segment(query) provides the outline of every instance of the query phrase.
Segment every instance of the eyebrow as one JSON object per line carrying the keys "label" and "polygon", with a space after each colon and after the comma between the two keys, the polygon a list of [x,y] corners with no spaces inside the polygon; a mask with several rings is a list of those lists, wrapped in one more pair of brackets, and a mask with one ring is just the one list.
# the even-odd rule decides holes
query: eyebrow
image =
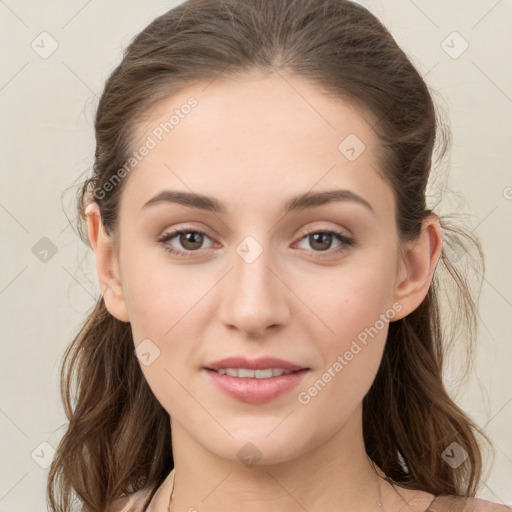
{"label": "eyebrow", "polygon": [[[283,213],[287,213],[296,211],[300,211],[334,202],[353,202],[362,205],[371,212],[375,214],[375,210],[369,202],[357,194],[349,190],[343,189],[338,189],[329,191],[315,192],[307,192],[287,199],[284,204],[283,209]],[[163,203],[172,203],[216,213],[227,213],[225,205],[216,199],[202,194],[181,191],[163,190],[148,201],[143,205],[142,210],[152,205]]]}

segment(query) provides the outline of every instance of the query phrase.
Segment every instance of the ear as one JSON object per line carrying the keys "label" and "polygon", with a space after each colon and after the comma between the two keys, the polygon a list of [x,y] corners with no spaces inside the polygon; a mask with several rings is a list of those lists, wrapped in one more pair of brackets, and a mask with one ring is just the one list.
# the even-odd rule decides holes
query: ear
{"label": "ear", "polygon": [[129,321],[128,311],[125,302],[120,280],[118,256],[115,247],[113,239],[105,233],[98,204],[93,202],[86,207],[88,237],[95,255],[98,278],[104,301],[108,311],[116,318],[121,321],[125,322]]}
{"label": "ear", "polygon": [[442,230],[438,216],[432,213],[423,220],[420,234],[414,241],[406,243],[400,260],[394,297],[394,301],[400,303],[402,307],[399,314],[393,317],[393,322],[406,316],[417,308],[422,302],[427,294],[430,287],[436,266],[442,251]]}

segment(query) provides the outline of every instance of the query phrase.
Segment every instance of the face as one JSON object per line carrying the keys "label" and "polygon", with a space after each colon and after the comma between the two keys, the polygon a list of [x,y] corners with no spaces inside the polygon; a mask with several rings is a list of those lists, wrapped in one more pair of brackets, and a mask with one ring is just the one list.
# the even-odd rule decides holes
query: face
{"label": "face", "polygon": [[[154,394],[173,419],[195,442],[220,457],[236,460],[239,449],[250,441],[265,462],[292,460],[338,433],[359,409],[379,367],[390,321],[404,316],[408,306],[397,300],[400,283],[406,274],[399,256],[393,192],[378,172],[377,143],[368,114],[350,104],[329,98],[313,85],[295,77],[265,76],[255,73],[239,79],[192,86],[157,106],[137,129],[138,148],[151,137],[156,144],[129,174],[122,195],[120,209],[118,269],[124,307],[139,351],[142,370]],[[279,358],[303,370],[290,377],[277,377],[245,386],[243,377],[223,377],[209,369],[215,361],[238,356],[252,361],[264,357]],[[221,207],[216,211],[165,199],[150,201],[165,190],[207,196]],[[182,109],[179,119],[167,133],[161,126],[193,96],[198,102],[193,108]],[[342,190],[327,200],[325,194],[308,201],[302,196]],[[237,391],[226,392],[218,383],[228,380]],[[114,298],[109,309],[115,314]]]}

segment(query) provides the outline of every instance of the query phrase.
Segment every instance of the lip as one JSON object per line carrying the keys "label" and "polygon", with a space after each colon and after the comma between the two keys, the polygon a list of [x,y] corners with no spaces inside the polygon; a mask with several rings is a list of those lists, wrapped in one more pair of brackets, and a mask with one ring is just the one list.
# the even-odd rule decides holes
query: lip
{"label": "lip", "polygon": [[242,378],[219,374],[212,370],[204,369],[204,370],[219,389],[229,396],[243,402],[255,404],[267,402],[271,401],[295,388],[303,379],[309,371],[308,369],[303,369],[287,375],[278,376],[265,379],[249,378]]}
{"label": "lip", "polygon": [[[230,357],[208,364],[203,369],[216,386],[228,396],[242,402],[256,404],[268,402],[288,392],[298,386],[310,369],[292,363],[278,358],[266,357],[250,360],[244,357]],[[251,378],[242,378],[219,374],[215,371],[222,368],[243,368],[256,370],[260,369],[277,368],[294,372],[290,374],[263,379]]]}
{"label": "lip", "polygon": [[246,357],[230,357],[205,365],[204,368],[207,369],[218,370],[222,368],[240,368],[253,369],[280,368],[289,371],[294,371],[306,369],[310,369],[305,367],[296,365],[287,361],[278,358],[270,357],[263,357],[249,361]]}

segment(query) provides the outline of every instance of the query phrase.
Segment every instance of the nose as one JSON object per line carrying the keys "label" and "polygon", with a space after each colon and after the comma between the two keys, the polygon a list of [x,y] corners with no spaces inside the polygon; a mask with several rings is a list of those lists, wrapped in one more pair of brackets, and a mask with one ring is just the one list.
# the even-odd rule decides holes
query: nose
{"label": "nose", "polygon": [[225,281],[221,301],[220,314],[221,320],[228,329],[241,331],[246,337],[259,338],[266,336],[270,329],[275,330],[287,324],[290,317],[290,309],[288,301],[292,295],[285,285],[286,280],[280,275],[279,266],[272,259],[271,250],[263,250],[255,260],[245,258],[242,252],[234,254],[233,261],[234,267]]}

